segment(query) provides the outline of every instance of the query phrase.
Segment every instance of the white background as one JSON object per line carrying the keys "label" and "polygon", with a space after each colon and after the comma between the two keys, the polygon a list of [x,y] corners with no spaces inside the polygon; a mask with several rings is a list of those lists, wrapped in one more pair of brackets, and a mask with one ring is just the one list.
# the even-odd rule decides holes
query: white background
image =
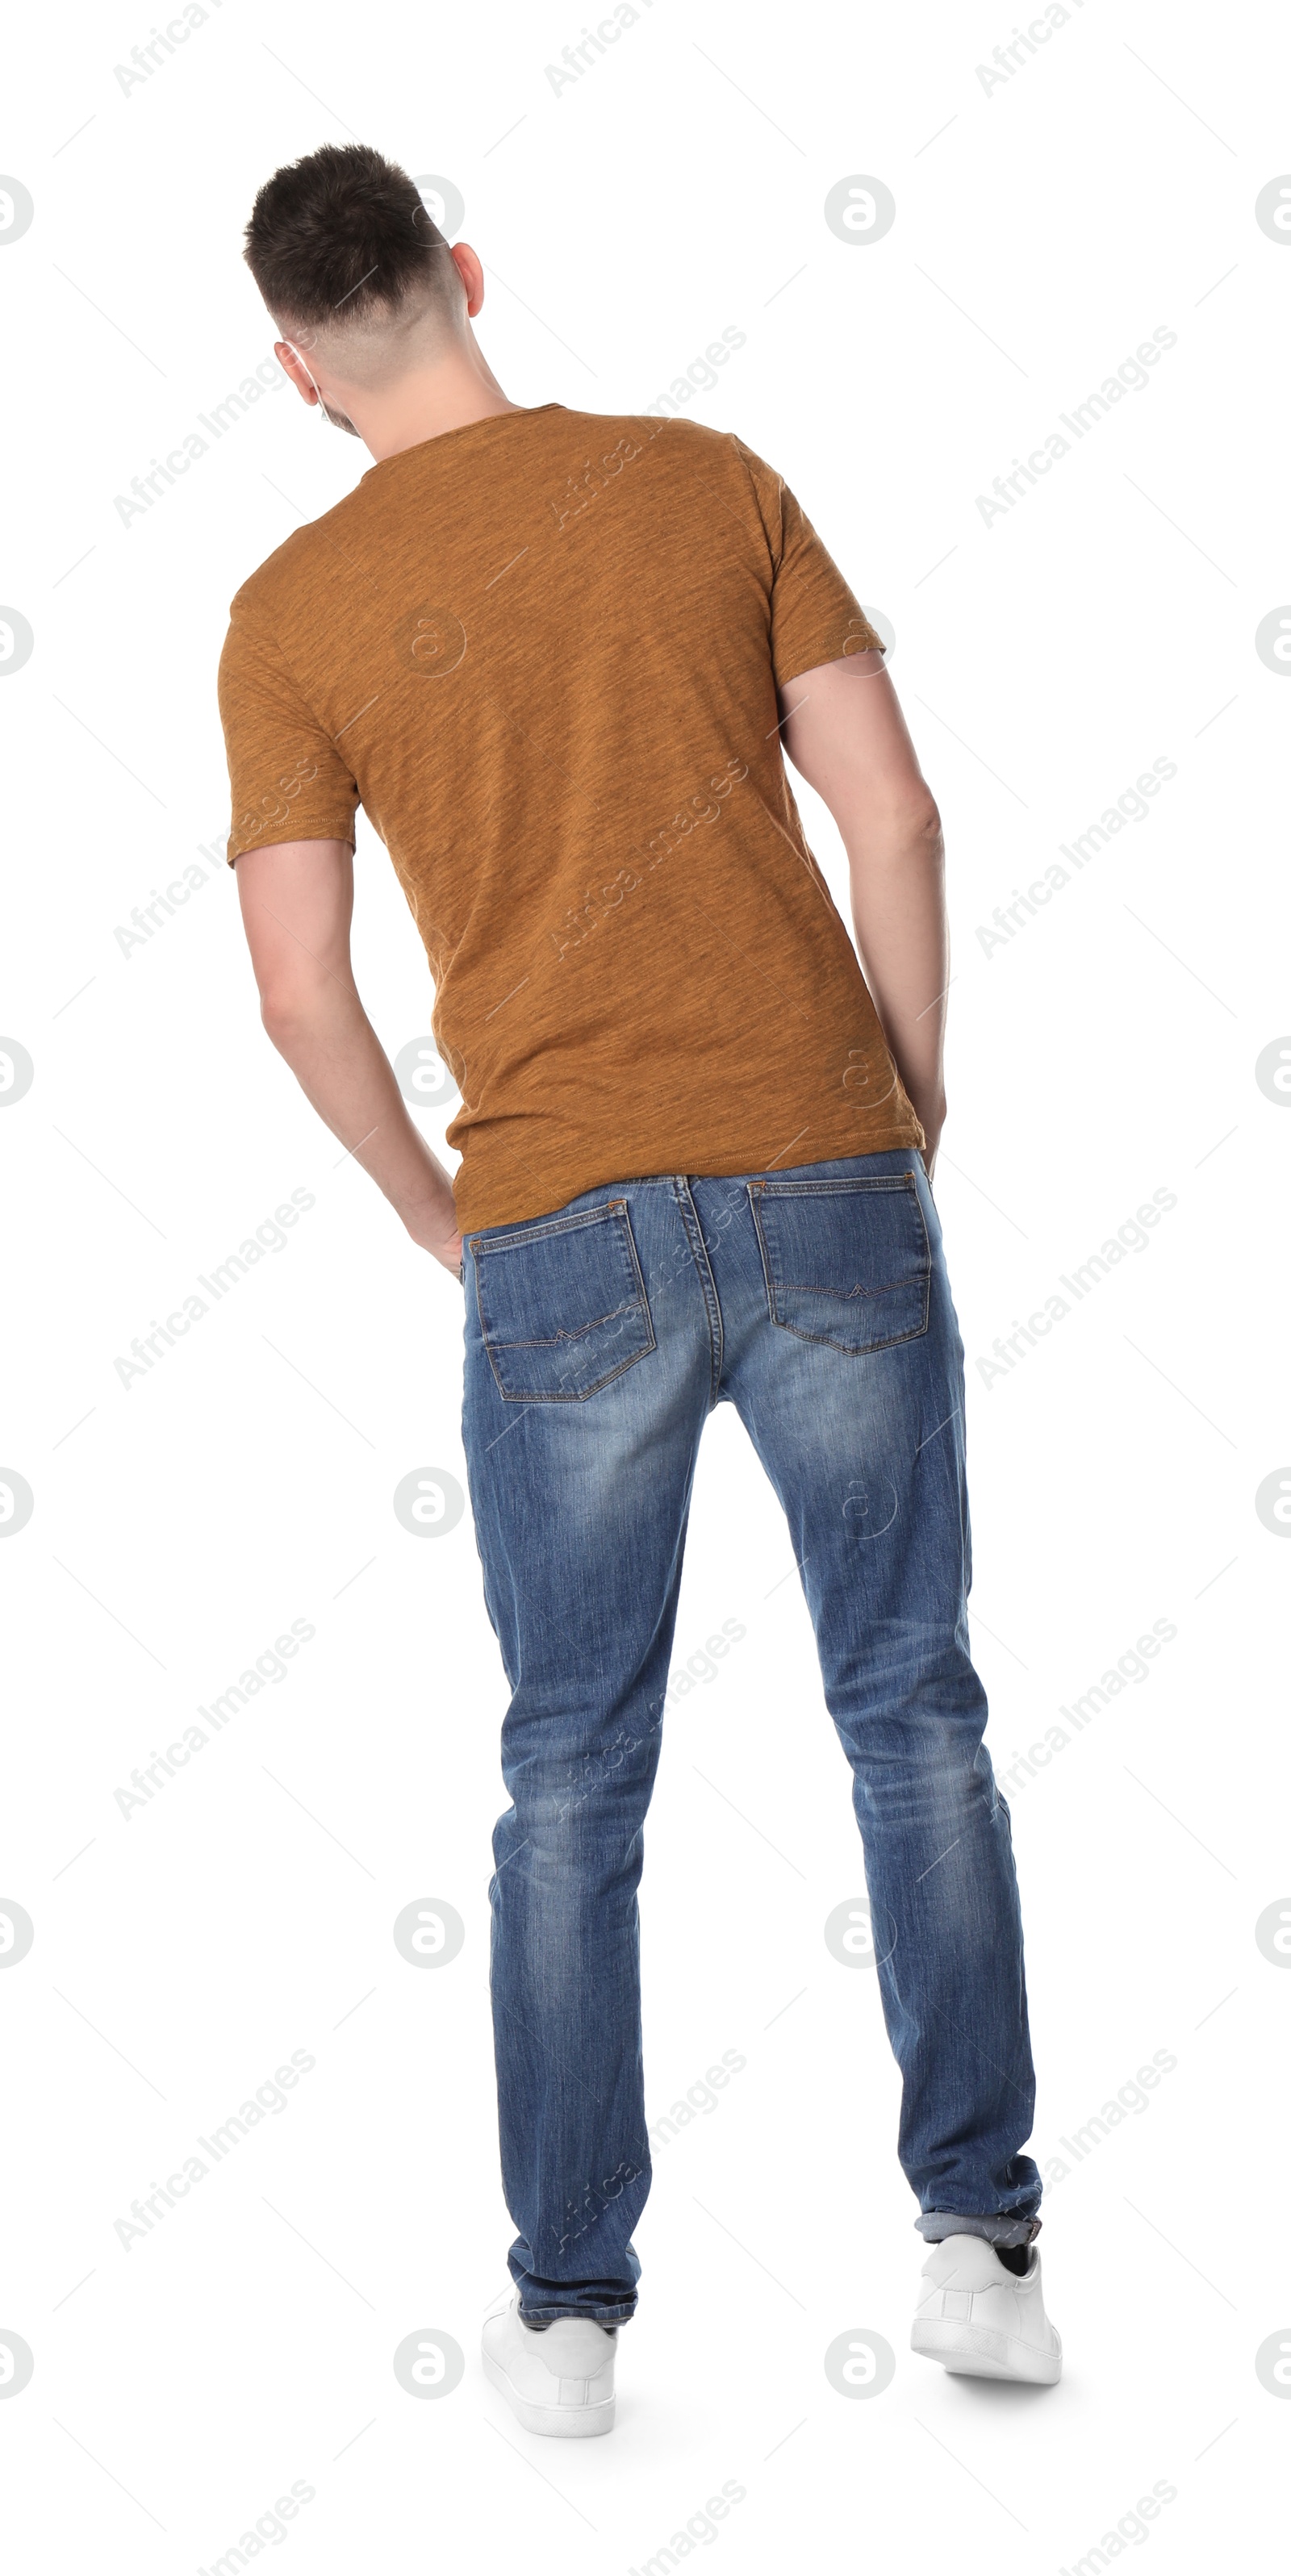
{"label": "white background", "polygon": [[[6,2185],[1,2327],[32,2348],[34,2377],[0,2412],[15,2566],[208,2569],[298,2480],[314,2499],[261,2550],[305,2567],[639,2569],[729,2481],[746,2495],[674,2561],[1026,2571],[1075,2566],[1160,2481],[1174,2500],[1102,2553],[1184,2570],[1249,2553],[1288,2426],[1253,2357],[1290,2319],[1282,2069],[1291,1977],[1256,1946],[1255,1919],[1290,1887],[1277,1617],[1288,1560],[1253,1496],[1291,1454],[1277,1307],[1287,1270],[1285,1104],[1256,1085],[1255,1057],[1291,1027],[1274,748],[1291,692],[1254,650],[1256,624],[1291,595],[1285,504],[1287,241],[1257,226],[1256,192],[1286,167],[1287,26],[1276,12],[1090,1],[989,92],[975,73],[1012,34],[1003,7],[651,7],[569,88],[544,78],[582,22],[551,7],[306,9],[227,0],[137,87],[113,78],[150,23],[115,5],[25,15],[1,159],[35,199],[31,229],[0,244],[8,382],[4,594],[36,639],[4,686],[10,926],[0,1023],[36,1068],[5,1114],[9,1374],[0,1455],[36,1498],[0,1559],[21,1683],[9,1705],[0,1890],[35,1922],[31,1952],[0,1978]],[[279,162],[352,135],[458,185],[490,285],[478,335],[514,400],[643,408],[728,324],[748,338],[696,409],[780,466],[861,596],[896,628],[892,668],[946,822],[955,962],[941,1211],[969,1363],[976,1637],[1001,1771],[1159,1618],[1178,1636],[1013,1802],[1040,2084],[1035,2153],[1053,2172],[1041,2249],[1068,2368],[1053,2393],[951,2379],[907,2349],[921,2245],[894,2152],[897,2094],[873,1977],[829,1956],[823,1920],[863,1884],[848,1794],[784,1529],[729,1408],[706,1438],[678,1631],[679,1666],[728,1618],[748,1636],[670,1712],[643,1893],[650,2119],[732,2049],[748,2064],[658,2155],[613,2439],[559,2446],[523,2435],[478,2371],[478,2322],[506,2281],[486,1993],[487,1889],[504,1689],[469,1524],[424,1542],[393,1516],[396,1481],[423,1465],[461,1477],[459,1298],[315,1120],[260,1030],[231,877],[199,853],[228,823],[213,674],[232,590],[289,531],[349,488],[367,456],[275,392],[128,525],[113,503],[268,353],[273,335],[238,253],[253,192]],[[391,1053],[430,1024],[425,958],[383,852],[360,824],[359,984]],[[288,1670],[127,1821],[113,1794],[297,1617],[318,1631]],[[316,1199],[289,1239],[128,1389],[113,1363],[296,1187]],[[987,1386],[974,1363],[1159,1188],[1178,1204],[1041,1346]],[[1178,774],[1050,906],[988,957],[975,933],[1158,757]],[[317,2060],[289,2098],[127,2252],[113,2226],[297,2049]],[[987,526],[975,503],[1160,325],[1178,342],[1024,500]],[[883,241],[841,241],[823,221],[825,192],[856,172],[884,179],[898,212]],[[395,1913],[431,1895],[464,1918],[461,1956],[425,1974],[392,1944]],[[466,2376],[437,2403],[404,2394],[391,2355],[420,2327],[460,2344]],[[850,2328],[884,2337],[897,2371],[867,2403],[836,2394],[821,2357]],[[1160,2050],[1178,2063],[1075,2162],[1058,2146]],[[190,860],[206,882],[141,948],[113,934]],[[807,829],[841,899],[841,848],[806,790]]]}

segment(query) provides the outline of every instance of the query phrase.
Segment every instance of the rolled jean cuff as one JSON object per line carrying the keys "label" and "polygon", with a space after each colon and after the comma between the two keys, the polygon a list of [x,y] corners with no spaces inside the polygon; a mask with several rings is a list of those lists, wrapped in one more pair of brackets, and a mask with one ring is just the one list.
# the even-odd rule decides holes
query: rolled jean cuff
{"label": "rolled jean cuff", "polygon": [[918,2232],[929,2242],[937,2243],[955,2235],[967,2234],[980,2236],[997,2245],[1015,2247],[1031,2243],[1041,2230],[1042,2222],[1038,2215],[1018,2214],[1003,2215],[993,2214],[970,2215],[932,2211],[920,2214],[915,2223]]}
{"label": "rolled jean cuff", "polygon": [[562,2307],[553,2305],[531,2309],[519,2308],[520,2320],[529,2327],[541,2330],[558,2321],[592,2322],[606,2328],[630,2321],[635,2313],[636,2301],[629,2303],[608,2304],[592,2307],[583,2305]]}

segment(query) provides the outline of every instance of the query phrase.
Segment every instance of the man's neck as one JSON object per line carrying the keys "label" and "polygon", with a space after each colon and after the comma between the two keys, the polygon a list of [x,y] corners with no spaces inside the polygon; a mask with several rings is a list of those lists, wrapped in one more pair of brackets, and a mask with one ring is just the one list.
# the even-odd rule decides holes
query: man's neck
{"label": "man's neck", "polygon": [[365,445],[377,462],[476,421],[522,409],[508,399],[476,347],[409,374],[383,393],[346,392],[346,407]]}

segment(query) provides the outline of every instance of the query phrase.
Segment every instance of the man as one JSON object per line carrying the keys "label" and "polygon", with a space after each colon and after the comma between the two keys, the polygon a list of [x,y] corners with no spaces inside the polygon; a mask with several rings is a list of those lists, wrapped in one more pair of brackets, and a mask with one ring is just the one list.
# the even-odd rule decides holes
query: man
{"label": "man", "polygon": [[[254,204],[245,254],[281,336],[276,353],[307,404],[364,441],[375,461],[340,505],[291,536],[236,595],[220,673],[239,893],[267,1031],[324,1121],[373,1176],[414,1238],[465,1290],[465,1451],[487,1604],[513,1690],[501,1747],[510,1804],[494,1836],[492,1992],[513,2301],[485,2327],[485,2369],[530,2431],[580,2437],[611,2429],[616,2329],[633,2314],[640,2268],[630,2237],[650,2185],[640,2037],[637,1900],[696,1454],[707,1411],[732,1401],[784,1507],[818,1643],[826,1699],[853,1769],[886,2023],[904,2081],[898,2148],[931,2247],[912,2343],[957,2372],[1052,2382],[1061,2350],[1042,2303],[1026,1996],[1008,1815],[981,1741],[987,1705],[968,1653],[962,1355],[929,1182],[945,1109],[940,1056],[947,975],[940,828],[870,625],[781,478],[735,438],[672,417],[601,417],[507,399],[473,336],[484,283],[473,251],[444,243],[407,176],[369,149],[327,147],[269,180]],[[391,856],[431,961],[436,1041],[462,1092],[452,1183],[415,1128],[356,991],[350,963],[353,815],[360,800]],[[845,845],[865,977],[803,835],[781,749],[828,803]]]}

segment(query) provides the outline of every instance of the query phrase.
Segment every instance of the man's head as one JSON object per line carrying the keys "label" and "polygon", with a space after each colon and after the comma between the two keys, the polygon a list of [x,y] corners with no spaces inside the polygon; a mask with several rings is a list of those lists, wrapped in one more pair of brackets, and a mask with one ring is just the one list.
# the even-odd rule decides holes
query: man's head
{"label": "man's head", "polygon": [[438,364],[473,340],[467,320],[483,300],[480,264],[465,246],[450,247],[430,216],[410,176],[371,147],[330,145],[276,172],[259,191],[246,229],[244,257],[282,336],[277,355],[307,401],[318,400],[333,424],[360,435],[346,408],[327,397],[329,384],[382,398],[402,380]]}

